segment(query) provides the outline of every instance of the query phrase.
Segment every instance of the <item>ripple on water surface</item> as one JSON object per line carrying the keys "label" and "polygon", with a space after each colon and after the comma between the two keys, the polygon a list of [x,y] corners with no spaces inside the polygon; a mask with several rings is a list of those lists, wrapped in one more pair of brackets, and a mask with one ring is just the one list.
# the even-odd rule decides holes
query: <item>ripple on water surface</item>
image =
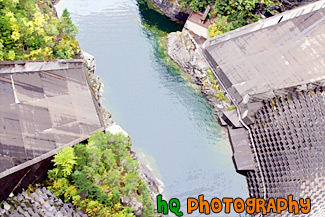
{"label": "ripple on water surface", "polygon": [[[78,38],[83,49],[95,56],[97,65],[97,73],[103,80],[105,87],[105,103],[116,121],[129,132],[133,140],[135,150],[145,155],[157,176],[161,178],[165,184],[165,193],[168,198],[176,197],[181,200],[182,210],[186,212],[186,198],[204,194],[206,200],[215,197],[241,197],[245,198],[248,196],[245,178],[235,172],[231,157],[232,153],[226,132],[220,127],[212,113],[207,101],[172,67],[167,66],[161,57],[157,43],[157,33],[179,30],[180,26],[142,4],[132,0],[99,0],[95,2],[91,0],[61,0],[58,6],[59,11],[66,7],[71,13],[72,19],[79,29]],[[199,212],[188,216],[200,216]],[[226,216],[240,216],[233,213]],[[212,216],[224,216],[224,214]]]}

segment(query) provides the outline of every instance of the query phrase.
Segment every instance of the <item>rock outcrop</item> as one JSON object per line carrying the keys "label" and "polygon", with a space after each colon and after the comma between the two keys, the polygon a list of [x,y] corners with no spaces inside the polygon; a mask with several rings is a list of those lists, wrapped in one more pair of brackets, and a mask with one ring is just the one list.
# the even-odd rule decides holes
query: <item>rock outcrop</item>
{"label": "rock outcrop", "polygon": [[205,95],[214,112],[214,114],[218,117],[226,110],[231,106],[229,102],[220,87],[217,83],[212,83],[208,73],[209,67],[201,55],[198,49],[190,37],[187,31],[183,29],[183,32],[176,32],[170,33],[167,37],[167,52],[168,56],[180,66],[184,72],[190,75],[191,82],[197,84],[201,91],[203,95]]}
{"label": "rock outcrop", "polygon": [[[162,181],[157,178],[153,173],[152,169],[148,166],[149,164],[145,158],[143,158],[145,157],[134,152],[133,153],[133,154],[135,158],[140,164],[140,176],[147,184],[149,188],[149,192],[154,205],[155,205],[157,201],[156,200],[157,197],[160,193],[162,195],[164,191],[164,187],[165,187]],[[165,216],[167,215],[158,214],[156,209],[156,216],[161,217],[161,216]]]}
{"label": "rock outcrop", "polygon": [[94,93],[94,95],[100,106],[100,112],[102,116],[104,122],[105,128],[107,128],[114,124],[115,122],[111,120],[111,114],[105,108],[102,103],[104,87],[103,83],[101,81],[100,77],[95,74],[96,68],[95,58],[87,52],[83,51],[81,56],[84,62],[84,65],[88,72],[88,77],[90,82],[90,86],[91,86]]}
{"label": "rock outcrop", "polygon": [[101,81],[100,77],[95,74],[96,68],[95,58],[91,55],[84,51],[82,53],[82,58],[84,62],[85,67],[88,71],[88,76],[90,80],[92,89],[95,93],[95,96],[98,102],[99,101],[101,104],[103,89],[103,85]]}
{"label": "rock outcrop", "polygon": [[157,8],[162,12],[168,17],[172,19],[180,22],[185,23],[189,15],[188,13],[181,9],[179,4],[178,4],[177,0],[172,1],[168,0],[150,0],[156,8]]}
{"label": "rock outcrop", "polygon": [[167,50],[168,56],[172,58],[185,72],[195,77],[195,79],[199,80],[206,77],[206,73],[203,73],[209,69],[209,67],[203,58],[202,58],[195,45],[187,34],[183,32],[172,32],[167,37]]}

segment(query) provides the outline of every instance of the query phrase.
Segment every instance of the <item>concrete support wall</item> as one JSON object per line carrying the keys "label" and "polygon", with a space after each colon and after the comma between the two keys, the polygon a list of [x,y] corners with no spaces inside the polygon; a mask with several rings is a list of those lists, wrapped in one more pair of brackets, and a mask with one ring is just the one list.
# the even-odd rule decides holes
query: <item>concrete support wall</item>
{"label": "concrete support wall", "polygon": [[1,188],[0,193],[0,202],[6,199],[10,194],[12,192],[15,194],[20,193],[22,189],[24,189],[28,187],[28,185],[42,182],[46,177],[47,175],[47,171],[51,168],[52,164],[51,161],[52,157],[43,160],[35,164],[13,173],[1,179],[0,180],[0,184]]}
{"label": "concrete support wall", "polygon": [[205,38],[209,38],[209,34],[208,29],[193,22],[189,20],[188,20],[185,25],[184,27],[189,30],[200,36],[204,37]]}

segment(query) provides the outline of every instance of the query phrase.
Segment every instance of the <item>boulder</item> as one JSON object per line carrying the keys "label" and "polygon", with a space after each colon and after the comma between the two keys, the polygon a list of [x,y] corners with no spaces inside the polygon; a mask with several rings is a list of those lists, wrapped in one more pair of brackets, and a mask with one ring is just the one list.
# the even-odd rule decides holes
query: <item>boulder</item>
{"label": "boulder", "polygon": [[11,207],[8,203],[4,202],[3,201],[3,206],[5,210],[9,211],[11,208]]}
{"label": "boulder", "polygon": [[187,73],[191,75],[196,74],[197,77],[204,77],[205,71],[209,68],[205,61],[202,58],[195,45],[190,38],[187,33],[181,32],[172,32],[167,37],[167,52],[168,56],[172,59]]}
{"label": "boulder", "polygon": [[89,73],[94,74],[96,70],[96,65],[94,56],[93,56],[88,53],[84,51],[83,50],[82,54],[84,62],[86,67],[89,71]]}
{"label": "boulder", "polygon": [[114,121],[111,125],[106,128],[106,132],[107,131],[113,134],[114,135],[120,133],[121,133],[127,137],[129,137],[128,133],[121,127],[116,123]]}
{"label": "boulder", "polygon": [[136,198],[132,198],[129,205],[131,207],[134,209],[134,213],[137,217],[141,217],[142,216],[142,212],[143,204],[139,202],[138,202]]}

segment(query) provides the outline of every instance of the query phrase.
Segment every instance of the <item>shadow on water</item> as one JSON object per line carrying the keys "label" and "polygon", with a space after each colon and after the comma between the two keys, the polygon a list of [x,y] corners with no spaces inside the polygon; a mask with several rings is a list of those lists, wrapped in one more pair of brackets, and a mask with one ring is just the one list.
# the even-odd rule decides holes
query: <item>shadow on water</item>
{"label": "shadow on water", "polygon": [[183,25],[180,24],[174,21],[173,21],[164,15],[158,12],[154,7],[150,1],[142,0],[138,0],[137,3],[139,9],[139,13],[141,18],[142,25],[151,29],[152,30],[156,30],[156,32],[164,33],[168,33],[182,30]]}
{"label": "shadow on water", "polygon": [[[168,57],[167,53],[166,44],[166,38],[168,33],[182,31],[183,25],[177,22],[172,20],[164,15],[155,8],[150,1],[146,0],[136,0],[141,20],[142,31],[145,36],[149,41],[154,49],[153,50],[154,62],[158,65],[161,71],[161,67],[168,71],[168,76],[173,76],[173,80],[177,80],[179,82],[186,82],[183,77],[187,75],[181,74],[181,69],[172,59]],[[191,84],[187,82],[187,85]]]}
{"label": "shadow on water", "polygon": [[[206,128],[212,131],[210,135],[217,133],[218,137],[221,136],[222,132],[219,127],[218,121],[215,117],[208,103],[201,93],[197,86],[191,83],[187,74],[183,73],[181,68],[167,55],[166,42],[167,34],[172,32],[181,31],[184,25],[174,21],[157,11],[150,1],[142,0],[136,0],[141,22],[142,31],[154,49],[152,49],[152,55],[153,65],[159,73],[161,80],[166,81],[162,83],[165,87],[177,95],[179,102],[189,109],[188,113],[201,118],[205,121],[195,121],[194,124],[198,124],[200,128]],[[201,106],[200,110],[196,109]],[[217,128],[217,131],[213,131]]]}

